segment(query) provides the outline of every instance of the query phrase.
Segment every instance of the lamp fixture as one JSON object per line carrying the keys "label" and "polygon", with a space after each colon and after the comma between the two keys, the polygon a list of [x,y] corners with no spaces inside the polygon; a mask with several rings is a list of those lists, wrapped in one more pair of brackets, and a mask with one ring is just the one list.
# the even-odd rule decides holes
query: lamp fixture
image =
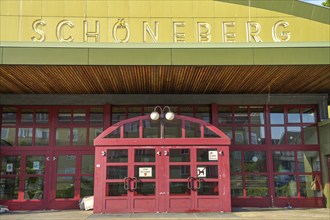
{"label": "lamp fixture", "polygon": [[[171,110],[169,106],[164,106],[164,108],[159,107],[161,106],[156,106],[153,111],[150,115],[151,120],[158,120],[160,117],[161,119],[165,118],[170,121],[172,121],[175,117],[175,115]],[[158,108],[160,111],[160,115],[159,112],[157,110]],[[165,112],[166,108],[167,110],[166,115]]]}

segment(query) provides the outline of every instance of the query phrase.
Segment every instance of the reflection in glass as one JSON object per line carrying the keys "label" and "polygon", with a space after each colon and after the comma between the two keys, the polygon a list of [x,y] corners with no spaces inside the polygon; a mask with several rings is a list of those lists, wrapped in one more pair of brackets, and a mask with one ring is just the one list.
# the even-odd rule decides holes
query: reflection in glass
{"label": "reflection in glass", "polygon": [[255,145],[264,144],[265,144],[265,139],[266,141],[265,134],[265,128],[263,127],[251,127],[251,144]]}
{"label": "reflection in glass", "polygon": [[185,121],[185,137],[188,138],[200,138],[201,136],[201,125],[198,123],[191,122],[187,121]]}
{"label": "reflection in glass", "polygon": [[16,123],[16,110],[17,112],[16,108],[8,107],[4,107],[2,110],[2,126],[9,125],[15,125]]}
{"label": "reflection in glass", "polygon": [[218,109],[218,116],[219,114],[218,123],[221,124],[232,124],[232,117],[233,119],[231,107],[224,106],[220,106]]}
{"label": "reflection in glass", "polygon": [[273,154],[273,164],[274,172],[295,172],[295,162],[294,151],[274,151]]}
{"label": "reflection in glass", "polygon": [[298,172],[306,172],[304,173],[311,172],[320,171],[320,159],[319,152],[317,151],[298,151],[298,156],[297,154],[298,160]]}
{"label": "reflection in glass", "polygon": [[288,109],[288,123],[299,123],[301,122],[300,117],[300,109],[298,108],[292,108]]}
{"label": "reflection in glass", "polygon": [[314,123],[316,122],[315,117],[315,110],[312,108],[303,108],[302,111],[302,122],[305,123]]}
{"label": "reflection in glass", "polygon": [[93,174],[94,172],[94,155],[82,155],[81,172],[83,174]]}
{"label": "reflection in glass", "polygon": [[204,138],[220,138],[220,136],[209,129],[205,126],[204,127]]}
{"label": "reflection in glass", "polygon": [[128,162],[128,150],[126,149],[122,150],[107,150],[107,163],[124,162]]}
{"label": "reflection in glass", "polygon": [[118,127],[117,129],[113,131],[109,134],[104,137],[105,138],[120,138],[120,128],[122,127]]}
{"label": "reflection in glass", "polygon": [[59,155],[57,159],[58,160],[57,167],[57,174],[75,174],[76,172],[76,156],[74,155]]}
{"label": "reflection in glass", "polygon": [[18,178],[3,178],[3,176],[0,180],[1,187],[0,196],[0,200],[5,200],[18,199],[18,194],[19,182]]}
{"label": "reflection in glass", "polygon": [[170,152],[170,162],[189,162],[190,160],[190,149],[171,149]]}
{"label": "reflection in glass", "polygon": [[250,114],[249,112],[250,119],[250,123],[253,124],[264,124],[265,120],[264,115],[264,107],[262,106],[250,106]]}
{"label": "reflection in glass", "polygon": [[91,146],[95,145],[93,143],[95,138],[100,135],[103,131],[103,128],[101,127],[90,127],[89,130],[89,145]]}
{"label": "reflection in glass", "polygon": [[218,154],[217,149],[197,149],[197,161],[200,162],[214,162],[219,161],[210,155],[212,154],[213,155],[214,153]]}
{"label": "reflection in glass", "polygon": [[21,124],[32,124],[34,121],[34,114],[33,110],[26,109],[22,109],[21,116]]}
{"label": "reflection in glass", "polygon": [[136,194],[136,195],[141,196],[150,196],[155,195],[155,193],[156,187],[154,182],[138,182],[137,185],[137,189],[135,190]]}
{"label": "reflection in glass", "polygon": [[219,195],[219,191],[218,182],[207,182],[201,181],[200,189],[198,189],[198,195]]}
{"label": "reflection in glass", "polygon": [[231,174],[238,173],[242,172],[242,155],[240,151],[231,151],[230,154],[230,170]]}
{"label": "reflection in glass", "polygon": [[73,176],[58,176],[56,179],[56,198],[73,198],[74,196],[74,186],[75,181]]}
{"label": "reflection in glass", "polygon": [[35,131],[35,145],[38,146],[48,146],[49,144],[49,139],[50,129],[48,128],[36,128]]}
{"label": "reflection in glass", "polygon": [[266,153],[267,152],[259,151],[248,151],[244,152],[244,162],[245,172],[267,172]]}
{"label": "reflection in glass", "polygon": [[318,138],[317,127],[315,126],[305,126],[304,128],[303,126],[304,140],[304,144],[307,145],[314,145],[318,144]]}
{"label": "reflection in glass", "polygon": [[155,162],[155,149],[135,149],[135,160],[133,161],[138,162]]}
{"label": "reflection in glass", "polygon": [[297,185],[296,180],[294,175],[276,175],[275,177],[274,175],[274,180],[275,196],[278,197],[296,197],[297,195]]}
{"label": "reflection in glass", "polygon": [[85,123],[86,121],[86,113],[84,109],[74,109],[73,118],[73,122],[76,123]]}
{"label": "reflection in glass", "polygon": [[26,173],[29,174],[44,174],[45,172],[45,156],[27,156],[26,159]]}
{"label": "reflection in glass", "polygon": [[322,197],[321,187],[320,187],[319,183],[316,183],[316,187],[314,188],[310,185],[312,185],[313,177],[312,175],[299,175],[299,185],[300,197]]}
{"label": "reflection in glass", "polygon": [[143,138],[160,138],[160,120],[156,120],[156,121],[148,119],[149,120],[143,120]]}
{"label": "reflection in glass", "polygon": [[1,161],[1,175],[15,174],[19,174],[20,172],[20,163],[21,157],[19,156],[2,156]]}
{"label": "reflection in glass", "polygon": [[107,166],[106,175],[106,179],[125,179],[123,178],[128,177],[128,170],[127,166]]}
{"label": "reflection in glass", "polygon": [[168,120],[164,120],[164,132],[165,138],[181,138],[182,136],[182,120],[175,119],[171,121]]}
{"label": "reflection in glass", "polygon": [[271,124],[284,124],[284,112],[283,107],[279,107],[271,106],[270,109],[270,120]]}
{"label": "reflection in glass", "polygon": [[248,175],[245,177],[246,191],[246,196],[252,196],[267,197],[268,195],[268,177],[266,176]]}
{"label": "reflection in glass", "polygon": [[71,121],[71,111],[67,109],[60,109],[58,115],[58,122],[61,123],[70,123]]}
{"label": "reflection in glass", "polygon": [[139,131],[140,121],[136,121],[134,122],[128,123],[124,125],[124,138],[139,138]]}
{"label": "reflection in glass", "polygon": [[143,115],[142,114],[142,107],[137,107],[133,106],[135,107],[128,107],[127,109],[128,113],[128,117],[126,118],[131,118],[139,116]]}
{"label": "reflection in glass", "polygon": [[236,108],[234,114],[234,123],[237,124],[248,124],[248,107],[246,106],[240,106]]}
{"label": "reflection in glass", "polygon": [[294,144],[292,145],[301,144],[301,127],[287,127],[287,134],[288,144]]}
{"label": "reflection in glass", "polygon": [[72,145],[75,146],[82,146],[86,145],[86,143],[87,129],[85,128],[73,128],[72,139]]}
{"label": "reflection in glass", "polygon": [[96,125],[97,124],[102,125],[103,123],[103,108],[91,108],[90,111],[89,115],[90,117],[90,124]]}
{"label": "reflection in glass", "polygon": [[24,199],[39,199],[37,200],[43,199],[44,185],[43,177],[29,177],[25,182],[25,186]]}
{"label": "reflection in glass", "polygon": [[271,127],[271,136],[272,144],[285,144],[285,132],[284,127]]}
{"label": "reflection in glass", "polygon": [[127,190],[123,188],[123,183],[107,183],[107,187],[106,196],[127,196]]}
{"label": "reflection in glass", "polygon": [[0,146],[13,146],[15,142],[16,132],[16,128],[6,128],[2,127],[1,130],[1,139]]}
{"label": "reflection in glass", "polygon": [[231,185],[231,196],[234,197],[243,196],[243,183],[242,176],[240,175],[231,175],[230,179]]}
{"label": "reflection in glass", "polygon": [[21,146],[32,146],[32,142],[33,130],[32,128],[19,128],[18,133],[18,145]]}
{"label": "reflection in glass", "polygon": [[238,145],[245,145],[249,144],[249,136],[248,127],[235,127],[235,143]]}
{"label": "reflection in glass", "polygon": [[232,127],[219,127],[220,130],[225,133],[228,137],[229,138],[231,139],[231,143],[235,143],[234,142],[232,131]]}
{"label": "reflection in glass", "polygon": [[190,166],[188,165],[177,165],[173,166],[174,165],[170,166],[170,179],[185,179],[189,177],[190,175],[191,177],[190,172]]}
{"label": "reflection in glass", "polygon": [[170,182],[170,195],[189,195],[191,194],[191,190],[187,188],[187,183],[186,181],[184,182]]}
{"label": "reflection in glass", "polygon": [[57,128],[56,131],[56,146],[69,146],[70,144],[70,139],[71,135],[70,132],[70,128]]}
{"label": "reflection in glass", "polygon": [[47,109],[38,109],[36,113],[36,123],[39,124],[47,124],[49,119],[49,114]]}
{"label": "reflection in glass", "polygon": [[80,188],[80,197],[82,198],[86,196],[92,196],[94,193],[94,177],[90,176],[83,176],[81,177]]}

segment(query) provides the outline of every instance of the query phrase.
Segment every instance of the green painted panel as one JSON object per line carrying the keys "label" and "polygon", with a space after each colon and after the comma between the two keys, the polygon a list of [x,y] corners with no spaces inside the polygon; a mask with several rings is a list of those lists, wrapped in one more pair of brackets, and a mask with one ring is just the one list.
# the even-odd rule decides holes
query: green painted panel
{"label": "green painted panel", "polygon": [[325,10],[325,8],[319,7],[314,7],[313,15],[312,16],[312,20],[315,20],[320,22],[325,21],[328,25],[330,22],[330,10]]}
{"label": "green painted panel", "polygon": [[218,49],[204,49],[172,49],[172,64],[175,65],[249,65],[253,64],[253,51],[251,48],[245,49],[238,48]]}
{"label": "green painted panel", "polygon": [[84,65],[88,64],[88,49],[70,48],[3,48],[3,64],[50,64],[48,65],[54,64],[54,65],[58,64],[67,65],[65,64],[78,65]]}
{"label": "green painted panel", "polygon": [[311,4],[297,1],[294,1],[292,10],[292,14],[296,16],[305,18],[310,19],[312,18],[312,14],[313,12],[314,6],[311,6]]}
{"label": "green painted panel", "polygon": [[289,64],[293,65],[298,64],[330,64],[330,48],[255,48],[254,51],[254,65],[274,65]]}
{"label": "green painted panel", "polygon": [[3,64],[3,59],[2,61],[3,54],[2,56],[3,52],[3,48],[0,47],[0,64]]}
{"label": "green painted panel", "polygon": [[92,65],[171,65],[171,49],[146,49],[140,48],[142,49],[126,48],[110,48],[108,49],[89,49],[89,64]]}
{"label": "green painted panel", "polygon": [[281,1],[277,0],[273,0],[271,4],[272,6],[272,10],[288,14],[290,14],[292,10],[294,0],[285,0]]}

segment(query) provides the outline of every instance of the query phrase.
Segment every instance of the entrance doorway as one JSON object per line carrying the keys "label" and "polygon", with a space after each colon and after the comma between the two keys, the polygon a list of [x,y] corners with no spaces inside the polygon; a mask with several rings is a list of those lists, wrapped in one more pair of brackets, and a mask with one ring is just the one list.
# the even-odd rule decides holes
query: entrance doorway
{"label": "entrance doorway", "polygon": [[[143,138],[145,131],[144,127],[150,119],[147,115],[123,121],[106,130],[95,140],[96,150],[95,162],[96,166],[95,172],[94,213],[144,212],[202,212],[231,211],[230,191],[229,156],[229,140],[223,133],[213,126],[201,120],[183,116],[176,116],[177,124],[181,126],[177,129],[183,132],[180,138],[166,138],[166,131],[165,138]],[[126,138],[120,131],[132,124],[137,124],[139,137],[132,139]],[[192,122],[199,138],[188,138],[188,132]],[[118,131],[116,138],[110,138]]]}

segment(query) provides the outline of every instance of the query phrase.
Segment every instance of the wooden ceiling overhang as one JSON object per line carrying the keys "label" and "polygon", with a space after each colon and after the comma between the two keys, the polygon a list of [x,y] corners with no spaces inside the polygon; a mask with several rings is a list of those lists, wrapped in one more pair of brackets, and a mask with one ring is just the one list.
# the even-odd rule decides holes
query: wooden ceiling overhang
{"label": "wooden ceiling overhang", "polygon": [[168,46],[164,45],[154,46],[145,45],[136,47],[115,46],[110,48],[103,45],[91,46],[62,47],[45,45],[37,47],[29,45],[0,46],[1,57],[0,76],[0,94],[255,94],[276,93],[281,94],[330,93],[330,49],[328,43],[306,45],[292,44],[285,44],[285,47],[279,44],[264,44],[256,46],[251,45],[215,46]]}

